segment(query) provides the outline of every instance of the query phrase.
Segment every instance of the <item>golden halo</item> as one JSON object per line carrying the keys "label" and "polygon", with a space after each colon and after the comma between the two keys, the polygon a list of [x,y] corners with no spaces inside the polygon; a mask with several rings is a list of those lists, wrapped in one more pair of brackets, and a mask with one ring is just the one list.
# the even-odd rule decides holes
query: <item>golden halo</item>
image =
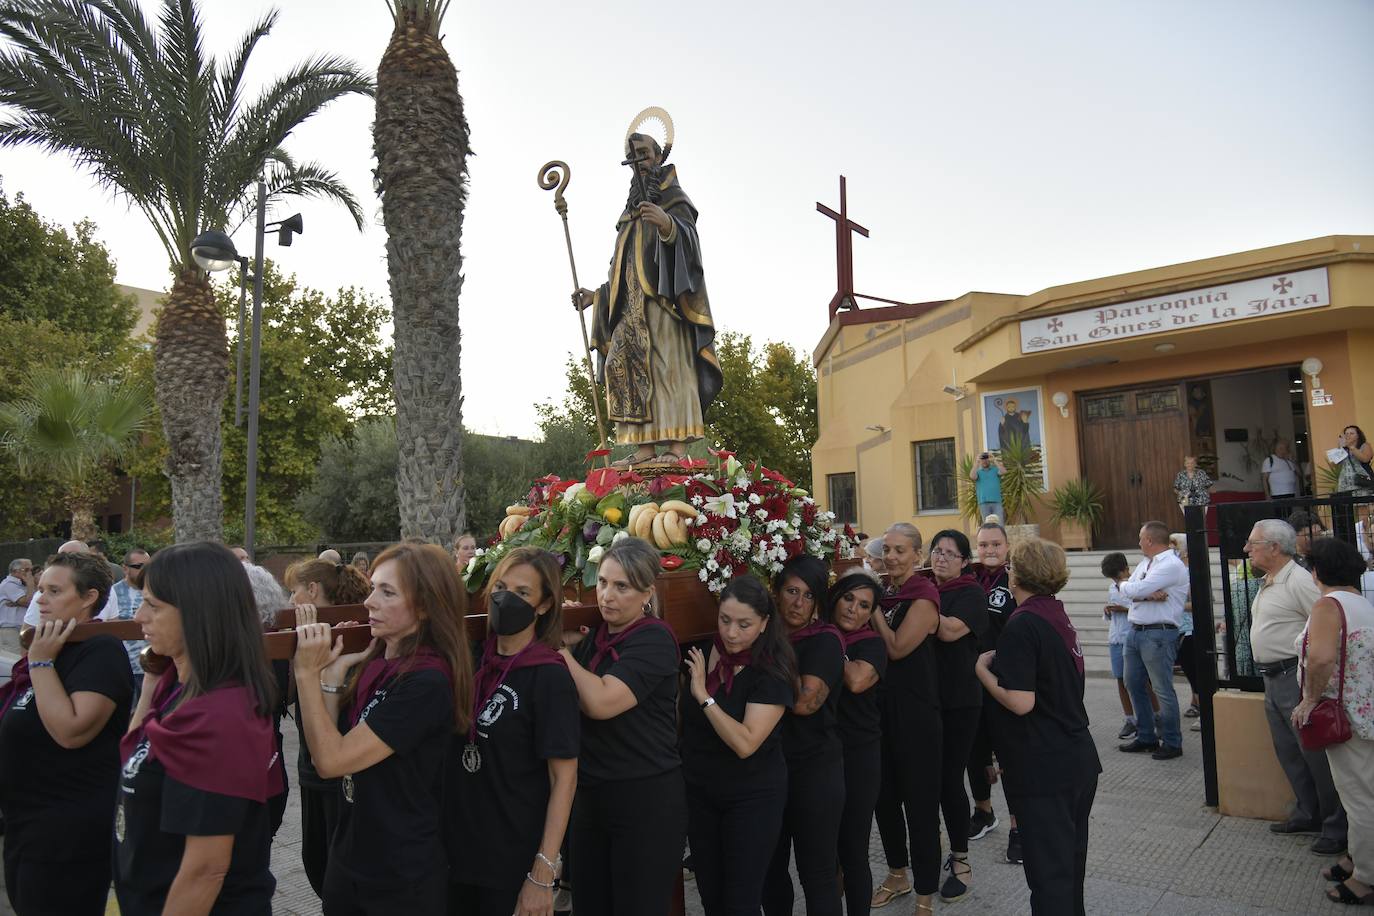
{"label": "golden halo", "polygon": [[[625,141],[628,145],[629,137],[635,133],[643,133],[653,137],[659,142],[662,149],[662,161],[667,162],[674,140],[674,126],[670,115],[663,108],[656,106],[649,106],[635,116],[626,132]],[[658,130],[644,129],[647,125],[658,125]]]}

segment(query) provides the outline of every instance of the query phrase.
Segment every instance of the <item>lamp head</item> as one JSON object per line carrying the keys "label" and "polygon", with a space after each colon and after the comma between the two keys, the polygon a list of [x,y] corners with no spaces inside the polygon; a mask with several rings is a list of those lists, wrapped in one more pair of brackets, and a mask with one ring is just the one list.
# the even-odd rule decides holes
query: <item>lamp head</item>
{"label": "lamp head", "polygon": [[296,214],[277,224],[278,228],[278,242],[281,247],[291,247],[293,234],[303,234],[303,219],[301,214]]}
{"label": "lamp head", "polygon": [[227,269],[240,261],[233,240],[221,230],[208,230],[203,232],[194,239],[191,246],[192,257],[200,267],[208,272],[219,272]]}
{"label": "lamp head", "polygon": [[1301,362],[1301,369],[1304,374],[1313,377],[1318,376],[1324,367],[1323,363],[1319,358],[1313,357],[1308,357]]}

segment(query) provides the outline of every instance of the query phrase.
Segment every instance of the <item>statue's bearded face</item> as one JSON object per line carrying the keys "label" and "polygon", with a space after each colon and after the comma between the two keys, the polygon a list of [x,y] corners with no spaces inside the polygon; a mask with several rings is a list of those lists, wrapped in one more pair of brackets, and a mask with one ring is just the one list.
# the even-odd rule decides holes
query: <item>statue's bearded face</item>
{"label": "statue's bearded face", "polygon": [[647,176],[661,165],[662,160],[661,151],[657,143],[651,138],[637,134],[632,136],[629,142],[629,151],[634,159],[639,160],[634,167],[641,174]]}

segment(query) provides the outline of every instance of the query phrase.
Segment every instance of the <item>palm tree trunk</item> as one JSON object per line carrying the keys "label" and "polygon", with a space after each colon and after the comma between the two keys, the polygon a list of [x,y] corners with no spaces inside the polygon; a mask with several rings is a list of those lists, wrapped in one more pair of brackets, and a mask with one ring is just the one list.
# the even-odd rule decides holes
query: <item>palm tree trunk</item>
{"label": "palm tree trunk", "polygon": [[221,412],[228,372],[228,351],[224,322],[208,279],[193,269],[182,269],[175,279],[156,327],[155,374],[156,398],[168,447],[167,473],[171,483],[173,519],[178,542],[222,539],[221,461],[222,457]]}
{"label": "palm tree trunk", "polygon": [[71,538],[88,542],[97,538],[99,534],[93,514],[94,504],[83,500],[71,503]]}
{"label": "palm tree trunk", "polygon": [[399,459],[397,478],[401,536],[448,544],[466,528],[463,471],[463,441],[460,359],[459,296],[462,282],[460,244],[464,205],[468,134],[454,66],[437,36],[438,24],[426,11],[427,3],[395,3],[396,27],[379,66],[374,145],[383,192],[383,210],[395,330],[393,364]]}

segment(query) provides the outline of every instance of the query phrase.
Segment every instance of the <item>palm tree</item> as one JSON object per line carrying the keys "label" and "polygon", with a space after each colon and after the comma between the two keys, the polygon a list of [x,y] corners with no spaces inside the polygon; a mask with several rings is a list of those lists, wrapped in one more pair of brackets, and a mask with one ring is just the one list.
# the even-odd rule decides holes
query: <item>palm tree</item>
{"label": "palm tree", "polygon": [[177,539],[218,539],[222,530],[220,419],[229,359],[224,321],[207,278],[190,257],[190,243],[202,229],[231,226],[248,216],[250,185],[263,175],[271,201],[291,196],[317,196],[343,203],[361,229],[363,215],[358,203],[333,173],[317,163],[295,163],[280,146],[294,129],[332,101],[351,94],[372,94],[374,84],[351,61],[320,55],[298,65],[252,100],[244,98],[242,82],[251,54],[277,20],[274,10],[259,20],[225,59],[204,55],[202,25],[194,0],[164,0],[156,28],[142,13],[138,0],[0,0],[0,34],[9,44],[0,54],[0,102],[14,113],[0,122],[0,146],[30,145],[68,155],[106,187],[142,211],[165,248],[174,278],[155,333],[155,388],[169,451],[167,463]]}
{"label": "palm tree", "polygon": [[394,31],[379,65],[374,145],[383,209],[395,330],[393,368],[399,452],[398,485],[402,535],[447,544],[466,527],[463,475],[463,431],[461,410],[459,296],[462,283],[460,241],[464,210],[468,132],[454,67],[438,35],[448,0],[396,0],[388,3],[394,19]]}
{"label": "palm tree", "polygon": [[51,475],[61,484],[72,519],[72,537],[85,540],[96,536],[93,508],[108,492],[112,483],[111,466],[128,455],[143,431],[152,408],[146,390],[130,382],[114,382],[95,379],[81,369],[39,369],[26,379],[21,395],[13,402],[0,405],[0,446],[13,454],[21,473]]}

